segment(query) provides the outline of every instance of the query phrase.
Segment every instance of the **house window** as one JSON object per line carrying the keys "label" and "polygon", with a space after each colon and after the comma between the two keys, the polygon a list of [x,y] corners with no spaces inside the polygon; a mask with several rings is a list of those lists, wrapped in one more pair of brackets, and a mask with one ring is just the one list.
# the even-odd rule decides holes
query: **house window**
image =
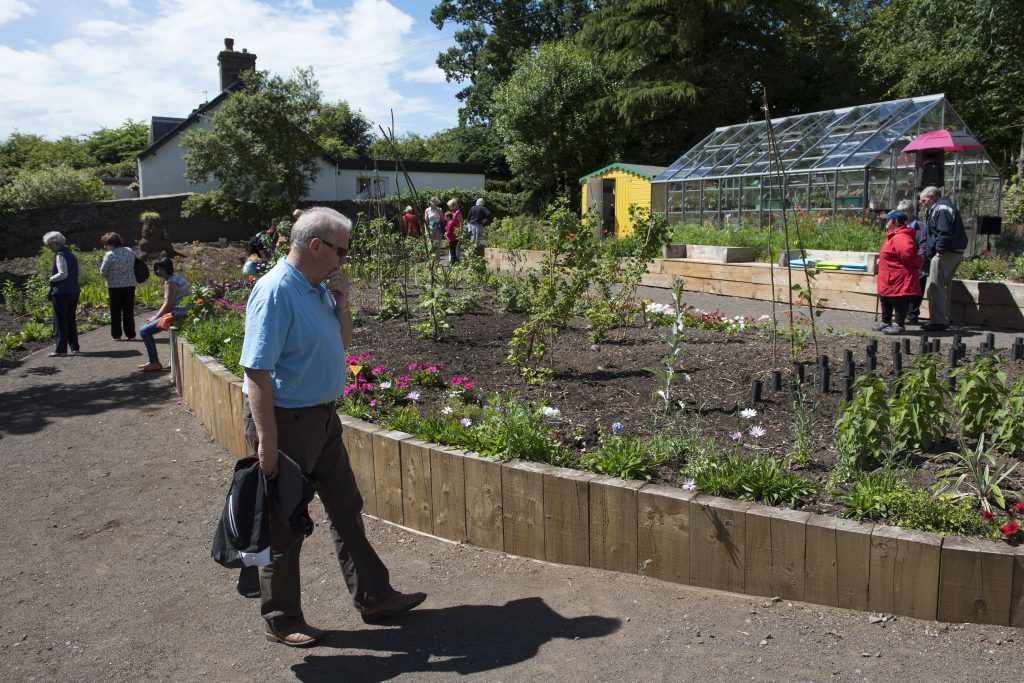
{"label": "house window", "polygon": [[385,196],[388,192],[388,178],[384,177],[357,177],[356,199],[369,199],[375,196]]}

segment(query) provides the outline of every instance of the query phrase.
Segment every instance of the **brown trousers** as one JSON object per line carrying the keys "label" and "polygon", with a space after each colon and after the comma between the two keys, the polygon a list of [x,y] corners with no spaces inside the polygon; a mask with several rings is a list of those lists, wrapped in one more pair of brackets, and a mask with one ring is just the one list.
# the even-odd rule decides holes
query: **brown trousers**
{"label": "brown trousers", "polygon": [[[362,500],[341,438],[342,425],[332,404],[295,409],[275,408],[279,449],[293,459],[315,482],[315,488],[330,521],[330,532],[341,569],[356,608],[361,610],[391,593],[389,572],[367,539],[361,516]],[[280,517],[271,505],[271,563],[260,569],[261,615],[268,620],[283,617],[301,617],[300,553],[304,537],[290,529],[287,520]],[[258,440],[249,405],[246,401],[243,418],[247,444],[254,454],[258,446]]]}

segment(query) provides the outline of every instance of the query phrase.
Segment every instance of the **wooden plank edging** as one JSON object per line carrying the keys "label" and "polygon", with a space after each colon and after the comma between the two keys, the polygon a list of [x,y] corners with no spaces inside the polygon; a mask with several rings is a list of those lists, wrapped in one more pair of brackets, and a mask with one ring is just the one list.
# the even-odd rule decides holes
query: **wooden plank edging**
{"label": "wooden plank edging", "polygon": [[[548,561],[639,573],[664,580],[746,594],[778,596],[817,604],[890,613],[929,620],[1024,626],[1024,549],[981,539],[950,537],[805,513],[526,462],[500,463],[469,452],[435,445],[341,414],[343,442],[364,501],[363,512],[438,536]],[[211,358],[198,356],[187,340],[176,338],[182,397],[219,443],[240,458],[244,455],[241,382]]]}

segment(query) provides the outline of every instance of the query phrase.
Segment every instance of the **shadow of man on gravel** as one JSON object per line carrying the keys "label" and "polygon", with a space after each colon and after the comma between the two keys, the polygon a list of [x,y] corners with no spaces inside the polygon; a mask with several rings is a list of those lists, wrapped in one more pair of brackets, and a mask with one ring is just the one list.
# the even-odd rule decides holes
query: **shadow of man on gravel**
{"label": "shadow of man on gravel", "polygon": [[384,654],[311,655],[291,668],[299,680],[309,682],[346,680],[369,683],[388,680],[409,672],[452,672],[464,675],[494,670],[525,661],[535,656],[542,645],[556,638],[575,639],[602,637],[615,632],[621,624],[620,619],[596,616],[566,618],[551,609],[541,598],[532,597],[511,601],[503,605],[469,605],[440,609],[416,610],[405,616],[396,628],[329,633],[322,648],[377,651]]}

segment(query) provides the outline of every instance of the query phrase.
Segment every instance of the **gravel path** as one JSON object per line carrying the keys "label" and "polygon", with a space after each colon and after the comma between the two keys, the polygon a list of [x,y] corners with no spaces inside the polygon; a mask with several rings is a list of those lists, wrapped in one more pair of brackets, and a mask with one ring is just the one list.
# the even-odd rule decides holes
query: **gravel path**
{"label": "gravel path", "polygon": [[332,630],[324,646],[303,652],[264,642],[256,602],[243,599],[233,591],[233,575],[209,560],[209,544],[233,462],[173,392],[167,373],[134,373],[143,356],[141,344],[111,342],[103,329],[83,336],[83,356],[53,359],[41,352],[0,373],[0,455],[4,468],[0,596],[0,680],[140,680],[309,681],[454,680],[467,674],[485,681],[579,680],[931,681],[1019,680],[1024,641],[1019,630],[975,625],[957,626],[899,618],[872,622],[868,614],[717,592],[594,570],[546,564],[441,541],[368,519],[368,531],[400,589],[428,591],[427,602],[401,622],[367,627],[355,616],[333,557],[321,508],[313,509],[318,525],[304,552],[305,607],[310,623]]}

